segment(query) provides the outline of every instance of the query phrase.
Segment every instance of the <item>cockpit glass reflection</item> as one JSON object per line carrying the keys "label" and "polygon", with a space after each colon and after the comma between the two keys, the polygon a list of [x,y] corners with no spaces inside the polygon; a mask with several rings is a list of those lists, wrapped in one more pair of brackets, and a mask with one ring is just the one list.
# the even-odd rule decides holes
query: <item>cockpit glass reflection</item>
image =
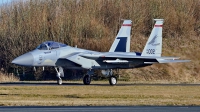
{"label": "cockpit glass reflection", "polygon": [[48,48],[46,44],[42,44],[37,48],[40,50],[48,50]]}

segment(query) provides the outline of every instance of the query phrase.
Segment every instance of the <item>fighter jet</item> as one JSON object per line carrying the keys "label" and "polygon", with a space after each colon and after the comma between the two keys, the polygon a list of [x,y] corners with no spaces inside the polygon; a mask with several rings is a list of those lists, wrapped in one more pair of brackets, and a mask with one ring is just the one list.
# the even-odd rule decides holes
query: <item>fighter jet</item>
{"label": "fighter jet", "polygon": [[109,51],[110,52],[100,52],[89,50],[82,49],[57,42],[51,41],[46,41],[41,44],[34,50],[24,54],[14,59],[12,63],[23,66],[50,66],[54,67],[57,73],[57,78],[58,76],[57,82],[60,86],[62,83],[62,78],[60,77],[64,77],[63,69],[87,69],[87,74],[83,78],[83,83],[88,86],[91,82],[91,78],[94,74],[94,70],[101,70],[103,75],[108,77],[110,85],[117,85],[117,79],[114,74],[113,70],[125,69],[129,69],[149,66],[156,63],[169,63],[184,62],[188,62],[191,60],[179,60],[179,57],[161,57],[162,49],[162,30],[164,19],[154,19],[155,23],[154,27],[146,44],[142,52],[141,53],[135,52],[130,52],[130,44],[131,26],[132,20],[124,20],[122,25]]}

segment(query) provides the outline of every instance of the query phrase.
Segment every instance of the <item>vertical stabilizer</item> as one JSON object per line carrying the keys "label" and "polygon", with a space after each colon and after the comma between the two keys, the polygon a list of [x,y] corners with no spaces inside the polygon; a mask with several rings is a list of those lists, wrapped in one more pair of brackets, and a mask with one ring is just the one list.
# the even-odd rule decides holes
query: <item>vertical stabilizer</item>
{"label": "vertical stabilizer", "polygon": [[110,52],[130,52],[130,43],[131,27],[131,22],[133,21],[129,20],[124,20],[124,21],[114,41],[109,51]]}
{"label": "vertical stabilizer", "polygon": [[153,29],[147,42],[145,46],[141,55],[142,56],[155,56],[160,57],[162,53],[162,28],[164,20],[162,19],[154,19],[156,22]]}

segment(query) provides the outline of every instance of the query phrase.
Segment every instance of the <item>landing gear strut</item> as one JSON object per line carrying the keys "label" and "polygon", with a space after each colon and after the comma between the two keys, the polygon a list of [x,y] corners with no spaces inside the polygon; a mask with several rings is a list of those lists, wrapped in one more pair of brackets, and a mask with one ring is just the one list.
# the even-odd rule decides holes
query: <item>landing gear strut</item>
{"label": "landing gear strut", "polygon": [[55,67],[55,69],[57,73],[57,83],[58,85],[62,85],[62,78],[60,77],[64,77],[64,75],[63,68],[61,67],[57,67],[59,68]]}

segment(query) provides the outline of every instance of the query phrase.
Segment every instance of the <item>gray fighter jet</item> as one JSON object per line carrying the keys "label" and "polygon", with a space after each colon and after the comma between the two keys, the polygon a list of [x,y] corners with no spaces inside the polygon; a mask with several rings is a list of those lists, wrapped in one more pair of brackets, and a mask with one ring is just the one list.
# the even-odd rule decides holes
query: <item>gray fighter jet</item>
{"label": "gray fighter jet", "polygon": [[34,50],[24,54],[18,57],[11,62],[18,65],[27,66],[54,66],[57,73],[58,80],[56,81],[59,85],[63,83],[61,77],[65,77],[64,76],[63,68],[70,69],[85,69],[89,70],[83,79],[83,83],[88,86],[91,82],[91,77],[94,73],[94,70],[99,69],[97,70],[102,70],[102,74],[109,78],[110,85],[117,85],[117,79],[114,75],[112,70],[126,69],[143,67],[151,65],[155,63],[168,63],[183,62],[187,62],[191,60],[179,60],[179,57],[161,57],[162,49],[162,28],[164,20],[162,19],[154,19],[155,23],[154,27],[146,44],[146,45],[141,53],[135,52],[130,52],[130,46],[131,24],[132,20],[124,20],[122,25],[109,51],[110,52],[100,52],[82,49],[74,47],[64,44],[52,41],[48,41],[41,44]]}

